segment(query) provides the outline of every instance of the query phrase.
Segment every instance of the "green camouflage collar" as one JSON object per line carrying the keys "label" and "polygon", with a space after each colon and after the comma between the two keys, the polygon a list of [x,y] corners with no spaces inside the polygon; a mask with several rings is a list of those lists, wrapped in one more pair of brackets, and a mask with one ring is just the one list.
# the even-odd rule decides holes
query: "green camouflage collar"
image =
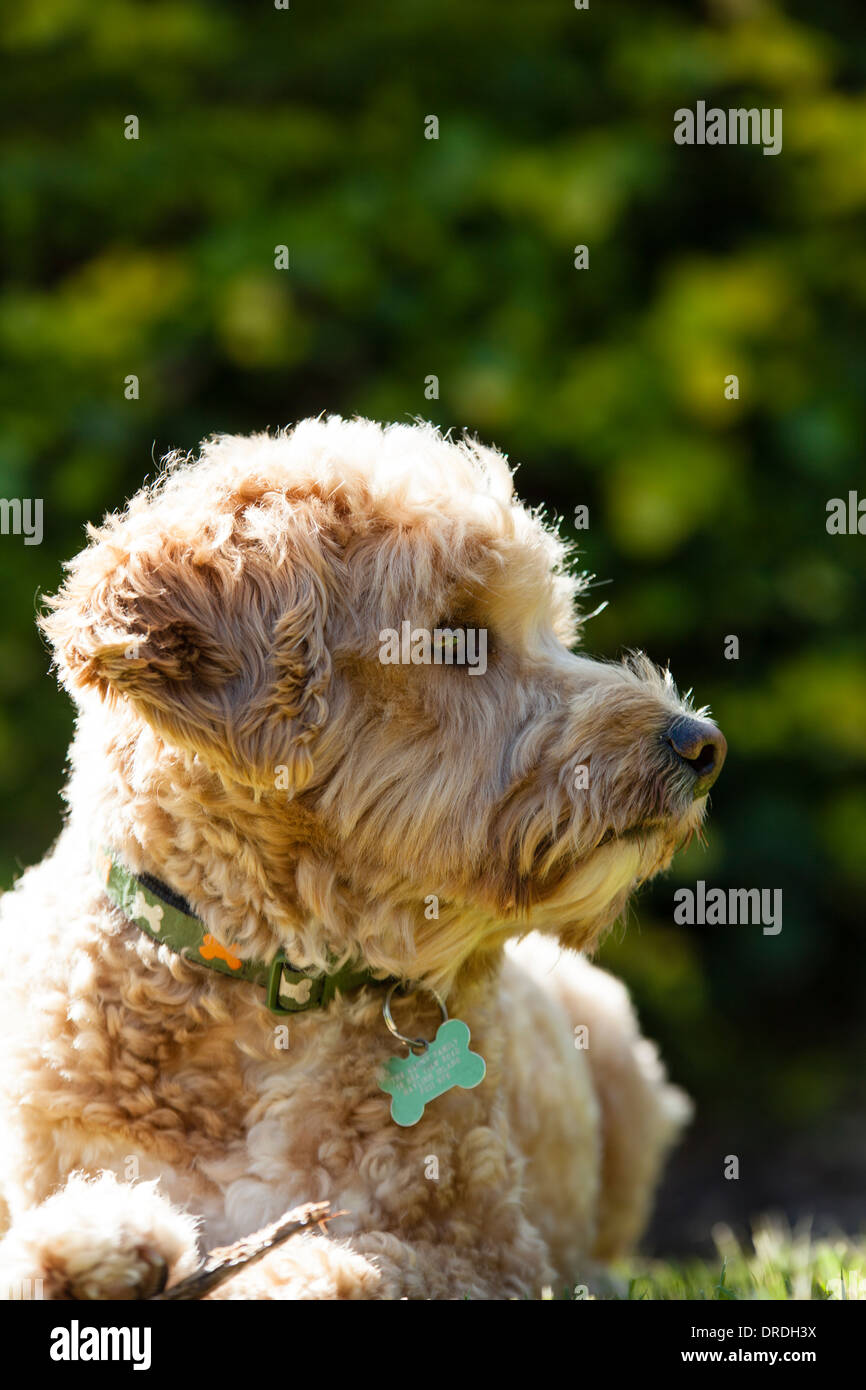
{"label": "green camouflage collar", "polygon": [[267,1006],[274,1014],[285,1015],[325,1007],[337,994],[367,984],[389,983],[375,979],[369,971],[346,966],[332,974],[314,975],[292,968],[280,949],[271,962],[241,959],[217,940],[177,893],[148,874],[136,876],[119,862],[110,851],[99,849],[95,853],[96,868],[108,897],[133,923],[154,940],[165,945],[191,962],[264,988],[267,993]]}

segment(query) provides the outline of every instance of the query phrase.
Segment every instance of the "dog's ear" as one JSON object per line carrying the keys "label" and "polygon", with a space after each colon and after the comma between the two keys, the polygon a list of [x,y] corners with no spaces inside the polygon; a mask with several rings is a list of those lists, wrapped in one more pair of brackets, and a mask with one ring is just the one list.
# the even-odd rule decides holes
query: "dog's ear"
{"label": "dog's ear", "polygon": [[73,693],[95,688],[107,701],[126,700],[169,743],[197,753],[231,776],[256,786],[301,791],[312,774],[311,745],[326,719],[330,661],[324,634],[328,606],[321,554],[308,530],[297,528],[296,543],[283,544],[279,565],[258,546],[233,537],[203,539],[199,546],[165,537],[140,550],[126,548],[108,527],[69,565],[67,579],[58,594],[49,599],[40,625],[52,644],[61,681]]}

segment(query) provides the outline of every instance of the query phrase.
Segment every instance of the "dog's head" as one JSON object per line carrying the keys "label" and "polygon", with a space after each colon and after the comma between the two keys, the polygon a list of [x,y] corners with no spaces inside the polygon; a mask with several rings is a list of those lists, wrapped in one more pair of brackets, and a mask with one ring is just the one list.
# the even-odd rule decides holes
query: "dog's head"
{"label": "dog's head", "polygon": [[173,769],[213,780],[208,814],[221,822],[217,842],[255,869],[256,892],[283,921],[284,944],[311,953],[311,931],[333,952],[360,951],[375,968],[442,981],[468,956],[512,933],[538,927],[577,947],[589,945],[620,913],[632,888],[667,864],[679,844],[698,828],[726,750],[716,726],[681,703],[670,679],[638,655],[621,664],[597,663],[572,651],[580,633],[575,601],[582,583],[567,572],[565,547],[554,531],[517,501],[504,457],[471,441],[451,442],[429,426],[390,426],[332,418],[305,421],[288,434],[213,439],[195,461],[172,459],[160,481],[93,532],[44,620],[64,681],[85,706],[101,696],[100,718],[126,730],[114,745],[134,743],[135,730],[148,728]]}

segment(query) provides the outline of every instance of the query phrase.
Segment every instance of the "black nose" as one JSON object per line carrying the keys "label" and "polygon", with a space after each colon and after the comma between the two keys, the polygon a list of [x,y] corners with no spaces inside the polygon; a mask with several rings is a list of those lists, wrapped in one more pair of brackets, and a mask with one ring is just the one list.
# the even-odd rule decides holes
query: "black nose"
{"label": "black nose", "polygon": [[663,735],[664,741],[670,746],[680,763],[689,767],[695,777],[694,794],[696,798],[705,794],[717,779],[724,763],[727,750],[726,740],[718,728],[708,721],[682,715],[670,724]]}

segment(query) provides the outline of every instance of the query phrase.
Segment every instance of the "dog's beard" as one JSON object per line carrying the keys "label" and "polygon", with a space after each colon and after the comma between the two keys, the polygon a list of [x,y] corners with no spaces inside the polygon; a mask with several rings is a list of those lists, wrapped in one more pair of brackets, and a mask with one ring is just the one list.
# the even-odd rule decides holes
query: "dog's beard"
{"label": "dog's beard", "polygon": [[525,923],[525,928],[554,934],[571,949],[589,949],[623,915],[630,897],[638,887],[668,867],[676,852],[699,831],[707,803],[704,798],[676,814],[657,815],[620,828],[575,822],[572,808],[564,809],[554,832],[536,825],[521,841],[513,846],[502,886],[501,907],[509,918]]}

